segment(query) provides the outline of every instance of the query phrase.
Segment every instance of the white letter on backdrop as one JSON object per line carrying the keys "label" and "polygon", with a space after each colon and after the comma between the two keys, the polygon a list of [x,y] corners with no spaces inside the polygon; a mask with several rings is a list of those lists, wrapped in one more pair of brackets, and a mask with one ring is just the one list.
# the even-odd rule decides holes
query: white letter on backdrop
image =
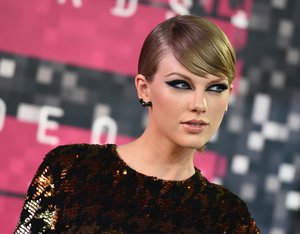
{"label": "white letter on backdrop", "polygon": [[[72,3],[74,7],[78,8],[82,7],[82,3],[83,4],[81,0],[72,0]],[[66,0],[58,0],[56,1],[60,4],[65,4],[66,2]]]}
{"label": "white letter on backdrop", "polygon": [[[115,121],[115,120],[108,116],[100,116],[102,117],[98,117],[93,123],[92,127],[92,131],[91,140],[92,144],[100,144],[111,143],[115,143],[117,134],[117,124]],[[98,141],[101,137],[105,129],[108,131],[106,131],[107,133],[106,142],[102,143]]]}
{"label": "white letter on backdrop", "polygon": [[39,124],[37,134],[37,141],[41,143],[53,145],[57,145],[59,143],[59,139],[57,137],[48,135],[46,133],[47,129],[55,130],[60,126],[57,122],[49,120],[48,118],[51,114],[51,116],[60,117],[64,115],[64,113],[63,109],[57,107],[47,106],[43,106],[40,111],[39,120]]}
{"label": "white letter on backdrop", "polygon": [[192,7],[193,3],[193,1],[191,0],[169,0],[169,4],[172,10],[173,11],[168,11],[166,15],[166,18],[170,18],[178,14],[181,15],[190,15],[189,9]]}
{"label": "white letter on backdrop", "polygon": [[6,112],[6,106],[5,102],[1,99],[0,100],[0,131],[3,129],[5,120]]}
{"label": "white letter on backdrop", "polygon": [[[120,0],[116,0],[116,5],[112,10],[111,8],[111,13],[116,16],[126,17],[130,17],[136,12],[138,3],[138,0]],[[126,8],[126,2],[128,1],[127,6]]]}

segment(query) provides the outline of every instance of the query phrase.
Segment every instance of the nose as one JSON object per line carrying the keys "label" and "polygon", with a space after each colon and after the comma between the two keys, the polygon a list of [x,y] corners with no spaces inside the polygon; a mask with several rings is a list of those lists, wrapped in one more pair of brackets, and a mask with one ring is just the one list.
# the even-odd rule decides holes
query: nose
{"label": "nose", "polygon": [[191,111],[196,112],[206,112],[207,110],[207,101],[204,93],[202,92],[195,92],[190,103],[190,107]]}

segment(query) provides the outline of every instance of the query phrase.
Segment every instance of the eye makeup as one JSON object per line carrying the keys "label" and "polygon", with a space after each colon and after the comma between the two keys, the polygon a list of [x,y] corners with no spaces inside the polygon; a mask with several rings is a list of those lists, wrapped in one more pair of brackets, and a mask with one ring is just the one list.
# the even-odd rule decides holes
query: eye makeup
{"label": "eye makeup", "polygon": [[[171,75],[181,76],[178,78],[174,78],[174,79],[169,81],[165,81],[166,84],[173,88],[181,90],[191,90],[195,89],[193,82],[189,77],[179,73],[171,73],[166,76],[173,76]],[[227,85],[226,79],[222,78],[217,79],[213,80],[207,84],[207,88],[204,90],[218,93],[221,93],[229,88],[228,83]]]}
{"label": "eye makeup", "polygon": [[218,83],[220,84],[216,84],[210,85],[207,89],[207,91],[211,91],[215,92],[220,93],[228,89],[229,88],[227,84],[223,83]]}
{"label": "eye makeup", "polygon": [[188,90],[192,89],[191,85],[187,82],[185,80],[175,79],[177,80],[166,81],[165,83],[169,85],[171,87],[178,89],[184,89]]}

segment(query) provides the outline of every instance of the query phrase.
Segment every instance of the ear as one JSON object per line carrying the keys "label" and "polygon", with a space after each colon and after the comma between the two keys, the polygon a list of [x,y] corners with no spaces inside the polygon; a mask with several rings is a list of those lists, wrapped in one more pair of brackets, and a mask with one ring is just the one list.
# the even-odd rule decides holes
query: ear
{"label": "ear", "polygon": [[233,88],[234,87],[232,83],[229,88],[229,96],[231,96],[233,89]]}
{"label": "ear", "polygon": [[151,101],[149,97],[149,83],[144,75],[138,74],[135,78],[135,84],[137,92],[139,98],[141,98],[146,102],[147,102]]}
{"label": "ear", "polygon": [[228,102],[228,103],[226,107],[225,112],[229,111],[228,110],[228,107],[229,101],[231,97],[234,85],[233,87],[233,84],[231,84],[229,88],[229,94],[228,99],[229,97]]}

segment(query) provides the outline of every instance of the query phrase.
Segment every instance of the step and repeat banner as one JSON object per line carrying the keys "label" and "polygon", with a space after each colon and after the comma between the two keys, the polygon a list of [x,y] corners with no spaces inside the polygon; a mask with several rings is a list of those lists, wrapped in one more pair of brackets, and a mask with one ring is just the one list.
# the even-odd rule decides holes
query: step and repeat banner
{"label": "step and repeat banner", "polygon": [[295,234],[300,232],[300,57],[300,2],[295,0],[204,0],[26,0],[0,0],[0,233],[12,233],[19,216],[28,185],[46,153],[60,144],[81,143],[103,144],[107,142],[121,144],[131,141],[143,132],[147,119],[146,110],[139,105],[134,85],[139,52],[145,37],[156,24],[170,17],[180,14],[192,14],[207,17],[216,23],[225,31],[236,50],[238,59],[234,92],[229,109],[220,130],[208,145],[205,153],[195,155],[195,164],[209,180],[224,185],[244,199],[263,234]]}

